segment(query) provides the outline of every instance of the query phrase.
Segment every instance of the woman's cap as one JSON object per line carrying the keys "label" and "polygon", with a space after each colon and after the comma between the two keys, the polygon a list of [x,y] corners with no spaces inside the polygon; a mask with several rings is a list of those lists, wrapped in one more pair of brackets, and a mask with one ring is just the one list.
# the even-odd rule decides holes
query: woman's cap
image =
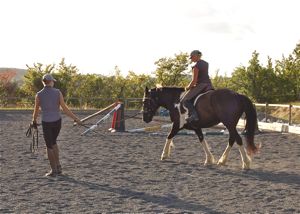
{"label": "woman's cap", "polygon": [[48,73],[49,74],[45,74],[42,79],[44,82],[44,80],[48,81],[52,81],[56,82],[56,78],[55,80],[52,75]]}
{"label": "woman's cap", "polygon": [[198,50],[193,50],[190,54],[190,58],[195,55],[200,55],[201,57],[202,53]]}

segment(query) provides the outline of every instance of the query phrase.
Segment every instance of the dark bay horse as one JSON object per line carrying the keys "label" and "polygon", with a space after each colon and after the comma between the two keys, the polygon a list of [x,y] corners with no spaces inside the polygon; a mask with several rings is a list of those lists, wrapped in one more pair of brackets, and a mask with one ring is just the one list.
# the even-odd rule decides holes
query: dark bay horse
{"label": "dark bay horse", "polygon": [[[180,104],[180,98],[185,90],[182,88],[170,87],[153,88],[149,90],[146,86],[143,101],[143,121],[147,123],[151,122],[154,115],[159,107],[163,107],[169,110],[171,120],[173,123],[172,128],[167,137],[163,152],[161,156],[161,160],[165,159],[170,157],[170,148],[173,144],[172,138],[182,129],[194,130],[203,146],[206,156],[205,165],[215,163],[215,159],[210,151],[207,143],[204,139],[202,128],[209,128],[222,122],[229,132],[229,141],[227,147],[217,163],[219,165],[225,165],[230,151],[234,143],[237,142],[241,156],[243,169],[249,169],[252,155],[256,153],[259,148],[254,143],[254,135],[257,124],[257,115],[253,104],[249,98],[245,96],[228,89],[219,89],[206,92],[195,99],[194,104],[200,120],[196,122],[186,123],[185,118],[187,111]],[[246,151],[243,145],[242,139],[236,128],[238,122],[244,111],[246,113],[246,118],[245,135],[247,144]]]}

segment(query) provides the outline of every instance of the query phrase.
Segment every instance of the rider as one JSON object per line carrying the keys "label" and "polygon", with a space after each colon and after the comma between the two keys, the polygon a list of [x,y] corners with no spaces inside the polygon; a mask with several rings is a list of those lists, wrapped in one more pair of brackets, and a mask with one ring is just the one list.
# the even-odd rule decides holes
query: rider
{"label": "rider", "polygon": [[208,70],[209,64],[205,61],[201,59],[202,55],[202,53],[198,50],[194,50],[190,53],[190,57],[191,61],[196,63],[192,68],[193,76],[192,74],[192,79],[188,86],[186,87],[186,91],[187,91],[183,97],[182,97],[181,101],[186,108],[187,108],[189,113],[189,117],[185,119],[187,122],[198,121],[199,119],[198,115],[192,101],[192,99],[196,97],[198,94],[203,93],[209,90],[212,90],[213,88],[211,81],[208,74]]}

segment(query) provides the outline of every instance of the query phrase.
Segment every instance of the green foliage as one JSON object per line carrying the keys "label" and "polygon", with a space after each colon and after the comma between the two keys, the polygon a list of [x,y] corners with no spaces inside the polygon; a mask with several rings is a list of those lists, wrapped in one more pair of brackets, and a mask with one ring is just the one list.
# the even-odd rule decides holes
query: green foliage
{"label": "green foliage", "polygon": [[254,51],[247,67],[241,66],[236,68],[233,73],[231,79],[232,89],[238,92],[246,95],[258,102],[267,102],[269,103],[275,101],[274,96],[273,96],[276,90],[276,86],[277,82],[272,63],[270,58],[268,58],[268,63],[267,67],[263,67],[260,63],[258,58],[259,54],[255,51]]}
{"label": "green foliage", "polygon": [[76,66],[70,65],[66,65],[65,62],[64,57],[59,64],[57,68],[56,68],[54,64],[46,65],[40,64],[42,63],[33,64],[33,68],[27,65],[27,72],[24,77],[24,83],[21,89],[21,92],[29,96],[35,96],[36,93],[43,88],[42,78],[44,74],[48,73],[52,74],[54,78],[58,80],[55,84],[55,87],[59,88],[64,96],[69,96],[72,94],[72,90],[67,90],[72,88],[73,84],[73,79],[77,74],[78,70]]}
{"label": "green foliage", "polygon": [[57,69],[56,67],[55,73],[52,75],[58,80],[55,84],[56,87],[59,88],[62,93],[65,97],[72,97],[72,90],[69,89],[71,89],[73,84],[74,84],[74,81],[73,81],[78,74],[79,71],[78,71],[77,67],[72,65],[73,64],[67,65],[66,66],[65,60],[63,57],[60,63],[59,64]]}
{"label": "green foliage", "polygon": [[276,67],[275,68],[275,72],[278,79],[278,85],[280,85],[280,87],[278,87],[278,94],[280,94],[279,100],[284,102],[298,100],[296,99],[300,99],[300,42],[294,50],[293,54],[289,55],[289,57],[285,58],[284,56],[281,61],[277,61]]}
{"label": "green foliage", "polygon": [[43,66],[43,64],[39,63],[35,64],[34,62],[33,67],[26,65],[28,69],[27,68],[27,72],[24,77],[24,84],[23,84],[21,89],[22,93],[28,96],[35,96],[36,93],[43,88],[42,80],[42,76],[47,73],[51,73],[53,71],[54,67],[54,65],[49,65]]}
{"label": "green foliage", "polygon": [[[71,64],[67,66],[64,57],[56,67],[54,64],[46,65],[37,62],[31,66],[26,65],[28,69],[24,79],[24,83],[20,89],[17,84],[13,83],[5,84],[0,82],[0,99],[2,104],[8,103],[6,97],[12,97],[18,95],[21,97],[29,97],[33,98],[37,92],[43,88],[42,77],[45,73],[50,73],[58,80],[54,85],[61,90],[68,104],[78,107],[94,107],[98,108],[106,106],[117,100],[136,98],[142,98],[146,86],[151,88],[158,84],[165,86],[185,86],[190,82],[191,74],[188,68],[190,64],[187,53],[180,53],[168,58],[168,57],[161,58],[154,63],[157,67],[155,74],[155,78],[145,74],[139,75],[130,70],[127,76],[123,77],[119,68],[115,66],[115,74],[112,76],[105,76],[94,74],[79,74],[77,67]],[[300,42],[288,57],[284,57],[280,60],[275,61],[275,67],[269,57],[266,66],[261,65],[259,59],[259,53],[254,51],[248,65],[236,67],[232,73],[232,77],[222,76],[217,72],[216,76],[212,78],[212,82],[215,88],[228,88],[248,96],[257,102],[265,103],[263,102],[273,103],[288,102],[300,100]],[[132,101],[134,105],[138,105],[136,101]]]}
{"label": "green foliage", "polygon": [[178,54],[175,54],[175,58],[165,58],[167,57],[161,58],[154,64],[158,66],[155,72],[156,80],[157,83],[162,85],[163,86],[180,86],[185,87],[189,81],[189,78],[187,74],[187,69],[189,65],[190,64],[188,59],[189,55],[186,53],[182,53]]}
{"label": "green foliage", "polygon": [[127,85],[126,90],[124,95],[126,95],[123,97],[130,98],[136,98],[143,97],[145,87],[147,86],[147,87],[151,88],[155,86],[155,78],[151,77],[150,75],[146,75],[144,74],[138,75],[131,71],[130,71],[126,78]]}
{"label": "green foliage", "polygon": [[[258,58],[259,54],[255,51],[254,51],[247,67],[243,66],[240,66],[235,69],[230,80],[230,82],[227,86],[232,89],[238,92],[246,95],[250,97],[254,100],[258,102],[278,103],[295,101],[300,99],[300,42],[296,47],[291,55],[287,58],[283,57],[282,60],[276,60],[275,66],[273,66],[271,58],[268,58],[267,66],[262,66],[260,63]],[[217,83],[220,78],[221,77],[217,77],[217,79],[213,81]]]}
{"label": "green foliage", "polygon": [[226,73],[225,76],[219,75],[219,71],[217,71],[215,77],[211,79],[213,85],[215,89],[227,88],[231,88],[231,78],[229,77],[227,77]]}

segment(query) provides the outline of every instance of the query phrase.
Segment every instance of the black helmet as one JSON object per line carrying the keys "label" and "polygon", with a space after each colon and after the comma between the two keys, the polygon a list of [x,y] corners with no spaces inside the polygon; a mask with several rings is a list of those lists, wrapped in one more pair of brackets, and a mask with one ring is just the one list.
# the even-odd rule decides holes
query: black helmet
{"label": "black helmet", "polygon": [[199,55],[202,56],[202,53],[198,50],[193,50],[190,54],[190,60],[191,58],[191,57],[195,55]]}

